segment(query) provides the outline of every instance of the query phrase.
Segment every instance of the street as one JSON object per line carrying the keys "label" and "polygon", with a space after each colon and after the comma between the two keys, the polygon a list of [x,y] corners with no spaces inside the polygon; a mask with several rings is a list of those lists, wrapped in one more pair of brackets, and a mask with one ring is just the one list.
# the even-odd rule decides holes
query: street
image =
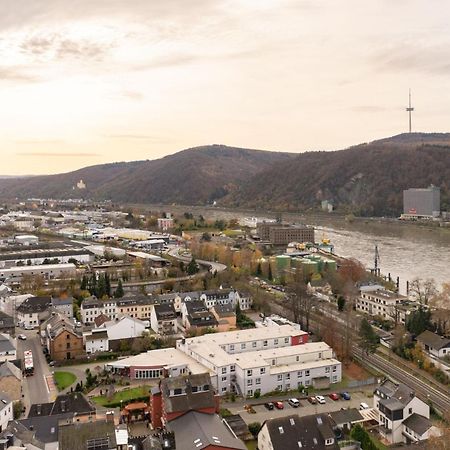
{"label": "street", "polygon": [[26,350],[31,350],[33,354],[34,372],[33,376],[24,377],[23,385],[24,403],[27,413],[31,404],[35,404],[46,403],[54,400],[56,393],[55,387],[50,393],[46,379],[49,379],[49,383],[52,387],[52,374],[50,368],[47,363],[40,342],[39,337],[36,330],[25,331],[21,329],[18,333],[28,336],[26,340],[18,340],[18,346],[17,350],[19,358],[23,358],[23,352]]}

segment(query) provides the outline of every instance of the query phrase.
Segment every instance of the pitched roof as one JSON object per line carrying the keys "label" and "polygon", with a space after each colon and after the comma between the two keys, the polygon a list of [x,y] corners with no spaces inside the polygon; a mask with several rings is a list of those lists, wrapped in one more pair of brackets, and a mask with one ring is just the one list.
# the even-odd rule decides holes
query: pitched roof
{"label": "pitched roof", "polygon": [[[162,400],[164,404],[164,409],[167,413],[176,412],[185,412],[198,410],[206,408],[215,408],[215,403],[214,392],[211,384],[211,380],[209,374],[204,373],[202,374],[196,374],[161,379],[160,387],[162,394]],[[178,395],[173,395],[174,389],[182,389],[182,394]]]}
{"label": "pitched roof", "polygon": [[110,320],[109,317],[102,313],[94,319],[94,322],[97,327],[101,326],[104,323]]}
{"label": "pitched roof", "polygon": [[23,313],[37,313],[42,312],[48,309],[51,305],[51,297],[30,297],[27,299],[17,307],[17,311]]}
{"label": "pitched roof", "polygon": [[[406,385],[401,383],[397,384],[388,379],[384,380],[380,386],[375,389],[375,394],[377,392],[387,399],[395,399],[403,405],[407,405],[415,396],[415,391]],[[393,406],[393,403],[390,405]]]}
{"label": "pitched roof", "polygon": [[0,363],[0,378],[4,377],[13,376],[18,380],[21,381],[22,379],[22,373],[20,369],[14,364],[9,361],[5,361]]}
{"label": "pitched roof", "polygon": [[[60,449],[81,450],[86,450],[88,448],[88,443],[92,443],[96,441],[98,445],[96,448],[101,448],[107,450],[117,448],[114,423],[105,421],[95,421],[97,422],[79,423],[74,423],[67,425],[63,425],[59,427],[59,438],[58,440]],[[104,447],[99,447],[102,440],[104,444]]]}
{"label": "pitched roof", "polygon": [[171,304],[155,304],[154,309],[155,313],[158,320],[172,320],[177,318],[176,313],[173,305]]}
{"label": "pitched roof", "polygon": [[292,415],[280,418],[269,420],[265,423],[268,430],[273,448],[273,450],[297,450],[301,449],[314,450],[337,450],[339,447],[335,440],[333,444],[325,446],[325,439],[335,439],[334,432],[332,426],[333,424],[330,418],[324,414],[319,414],[300,417],[297,415]]}
{"label": "pitched roof", "polygon": [[403,426],[404,425],[419,435],[423,435],[426,431],[432,427],[431,421],[425,417],[416,413],[414,413],[403,421]]}
{"label": "pitched roof", "polygon": [[168,428],[175,433],[176,443],[177,450],[200,450],[209,446],[245,450],[246,448],[243,442],[232,434],[217,414],[205,414],[194,411],[179,417],[168,424]]}
{"label": "pitched roof", "polygon": [[364,420],[362,416],[356,408],[350,408],[346,409],[342,409],[337,411],[330,412],[329,415],[333,421],[337,426],[347,423],[353,423]]}
{"label": "pitched roof", "polygon": [[9,328],[14,327],[14,321],[13,317],[10,316],[1,311],[0,312],[0,328]]}
{"label": "pitched roof", "polygon": [[426,330],[417,337],[417,341],[418,341],[427,346],[431,347],[436,350],[439,350],[443,348],[450,347],[450,339],[444,337],[427,330]]}
{"label": "pitched roof", "polygon": [[35,404],[31,405],[30,410],[28,414],[28,418],[42,416],[50,416],[68,413],[76,413],[77,415],[84,414],[88,414],[95,411],[95,407],[89,402],[83,394],[79,393],[71,393],[67,394],[62,394],[57,397],[53,403]]}
{"label": "pitched roof", "polygon": [[72,421],[73,413],[66,413],[53,416],[44,415],[46,416],[29,417],[18,421],[21,425],[34,432],[34,437],[40,441],[46,443],[58,442],[59,421]]}
{"label": "pitched roof", "polygon": [[218,317],[222,318],[223,317],[232,317],[236,315],[235,311],[232,305],[231,304],[223,305],[218,304],[213,307]]}
{"label": "pitched roof", "polygon": [[0,333],[0,352],[12,352],[16,351],[16,347],[12,344],[11,338],[8,334],[4,334]]}

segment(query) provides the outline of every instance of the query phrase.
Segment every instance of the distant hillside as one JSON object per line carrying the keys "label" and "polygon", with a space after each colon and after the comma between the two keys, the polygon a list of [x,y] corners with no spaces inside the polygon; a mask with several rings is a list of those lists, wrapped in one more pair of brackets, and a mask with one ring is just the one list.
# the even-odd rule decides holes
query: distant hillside
{"label": "distant hillside", "polygon": [[[97,199],[110,199],[116,202],[202,205],[217,201],[219,205],[239,207],[279,210],[310,210],[319,209],[321,200],[331,200],[339,212],[370,216],[396,216],[402,212],[402,190],[411,187],[426,187],[431,184],[441,187],[442,208],[450,210],[450,134],[436,134],[413,133],[404,134],[343,150],[330,152],[310,152],[297,154],[252,150],[216,145],[193,148],[156,160],[98,165],[63,174],[15,179],[0,179],[0,197],[5,199],[37,197],[46,198],[59,198],[82,197]],[[72,189],[81,178],[87,184],[87,190]]]}
{"label": "distant hillside", "polygon": [[322,200],[331,200],[340,211],[353,213],[366,216],[388,216],[397,215],[402,212],[402,191],[410,187],[427,187],[431,184],[441,187],[441,200],[444,208],[450,209],[450,134],[432,134],[414,133],[400,135],[366,144],[359,145],[345,150],[330,152],[311,152],[300,154],[292,161],[278,163],[247,181],[240,190],[230,195],[226,200],[229,205],[259,208],[269,207],[281,210],[292,210],[318,208]]}
{"label": "distant hillside", "polygon": [[[0,198],[54,198],[87,197],[97,199],[109,199],[119,202],[152,203],[205,204],[221,198],[239,187],[245,179],[252,176],[276,163],[292,159],[294,155],[286,153],[243,149],[218,145],[213,145],[189,149],[152,161],[139,161],[98,165],[63,174],[16,179],[0,179]],[[84,190],[74,190],[74,186],[81,178],[88,187]]]}

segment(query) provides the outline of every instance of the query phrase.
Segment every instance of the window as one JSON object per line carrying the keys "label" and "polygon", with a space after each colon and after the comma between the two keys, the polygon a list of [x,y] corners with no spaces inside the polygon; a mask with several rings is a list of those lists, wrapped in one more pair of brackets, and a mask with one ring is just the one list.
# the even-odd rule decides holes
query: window
{"label": "window", "polygon": [[325,373],[330,373],[330,367],[325,367]]}
{"label": "window", "polygon": [[288,373],[285,375],[285,379],[288,380],[290,379],[290,373]]}
{"label": "window", "polygon": [[221,378],[222,380],[222,382],[226,382],[227,381],[227,377],[226,376]]}
{"label": "window", "polygon": [[255,383],[257,385],[261,384],[261,378],[256,378]]}
{"label": "window", "polygon": [[232,365],[230,367],[230,372],[235,372],[235,367],[236,366]]}
{"label": "window", "polygon": [[222,387],[222,392],[224,392],[228,389],[226,387]]}
{"label": "window", "polygon": [[246,344],[244,343],[241,344],[241,349],[246,349]]}
{"label": "window", "polygon": [[234,344],[230,344],[230,351],[234,351]]}
{"label": "window", "polygon": [[260,374],[265,374],[266,370],[264,367],[260,369]]}
{"label": "window", "polygon": [[252,343],[252,347],[255,348],[257,347],[257,342],[255,341],[253,342]]}
{"label": "window", "polygon": [[306,377],[310,376],[310,370],[305,370],[305,375]]}
{"label": "window", "polygon": [[297,363],[299,361],[299,357],[297,354],[296,359]]}
{"label": "window", "polygon": [[228,368],[224,367],[222,369],[222,374],[226,374],[227,373],[227,369]]}
{"label": "window", "polygon": [[274,345],[278,345],[278,339],[274,339]]}
{"label": "window", "polygon": [[289,390],[290,389],[290,385],[288,382],[286,385],[286,390]]}
{"label": "window", "polygon": [[319,352],[318,357],[320,359],[322,359],[322,354],[323,353]]}
{"label": "window", "polygon": [[253,380],[251,379],[247,379],[247,385],[249,386],[253,385]]}
{"label": "window", "polygon": [[337,366],[333,366],[333,369],[332,370],[334,374],[337,370]]}
{"label": "window", "polygon": [[412,408],[409,408],[409,414],[412,414],[413,410],[412,412]]}
{"label": "window", "polygon": [[284,341],[287,345],[289,343],[289,339],[287,336],[284,340]]}
{"label": "window", "polygon": [[268,341],[266,340],[263,341],[263,346],[266,346],[264,347],[268,346]]}
{"label": "window", "polygon": [[274,359],[272,359],[272,364],[273,366],[276,365],[276,360]]}
{"label": "window", "polygon": [[279,432],[280,434],[284,434],[284,430],[282,426],[280,426],[279,428],[278,426]]}
{"label": "window", "polygon": [[297,375],[299,378],[302,377],[303,374],[302,371],[298,371],[297,374]]}
{"label": "window", "polygon": [[174,389],[174,395],[181,395],[183,392],[181,388],[178,388]]}
{"label": "window", "polygon": [[247,376],[252,376],[252,369],[248,369],[247,372]]}
{"label": "window", "polygon": [[253,390],[249,389],[247,392],[247,394],[248,396],[252,396],[253,394]]}
{"label": "window", "polygon": [[279,381],[282,381],[282,376],[280,373],[277,377],[278,382]]}
{"label": "window", "polygon": [[70,349],[70,342],[67,342],[66,344],[66,348],[69,349]]}

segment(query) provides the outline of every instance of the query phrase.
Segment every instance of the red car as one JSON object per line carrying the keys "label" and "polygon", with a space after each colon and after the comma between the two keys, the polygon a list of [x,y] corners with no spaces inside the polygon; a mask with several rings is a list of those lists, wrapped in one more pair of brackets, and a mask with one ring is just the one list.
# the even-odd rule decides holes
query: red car
{"label": "red car", "polygon": [[276,408],[281,410],[282,409],[284,409],[284,405],[281,401],[278,401],[274,402],[275,409]]}
{"label": "red car", "polygon": [[308,402],[310,402],[312,404],[317,404],[317,399],[313,396],[309,397],[308,398]]}
{"label": "red car", "polygon": [[330,395],[329,393],[329,398],[335,401],[339,400],[339,395],[336,393],[331,393]]}

